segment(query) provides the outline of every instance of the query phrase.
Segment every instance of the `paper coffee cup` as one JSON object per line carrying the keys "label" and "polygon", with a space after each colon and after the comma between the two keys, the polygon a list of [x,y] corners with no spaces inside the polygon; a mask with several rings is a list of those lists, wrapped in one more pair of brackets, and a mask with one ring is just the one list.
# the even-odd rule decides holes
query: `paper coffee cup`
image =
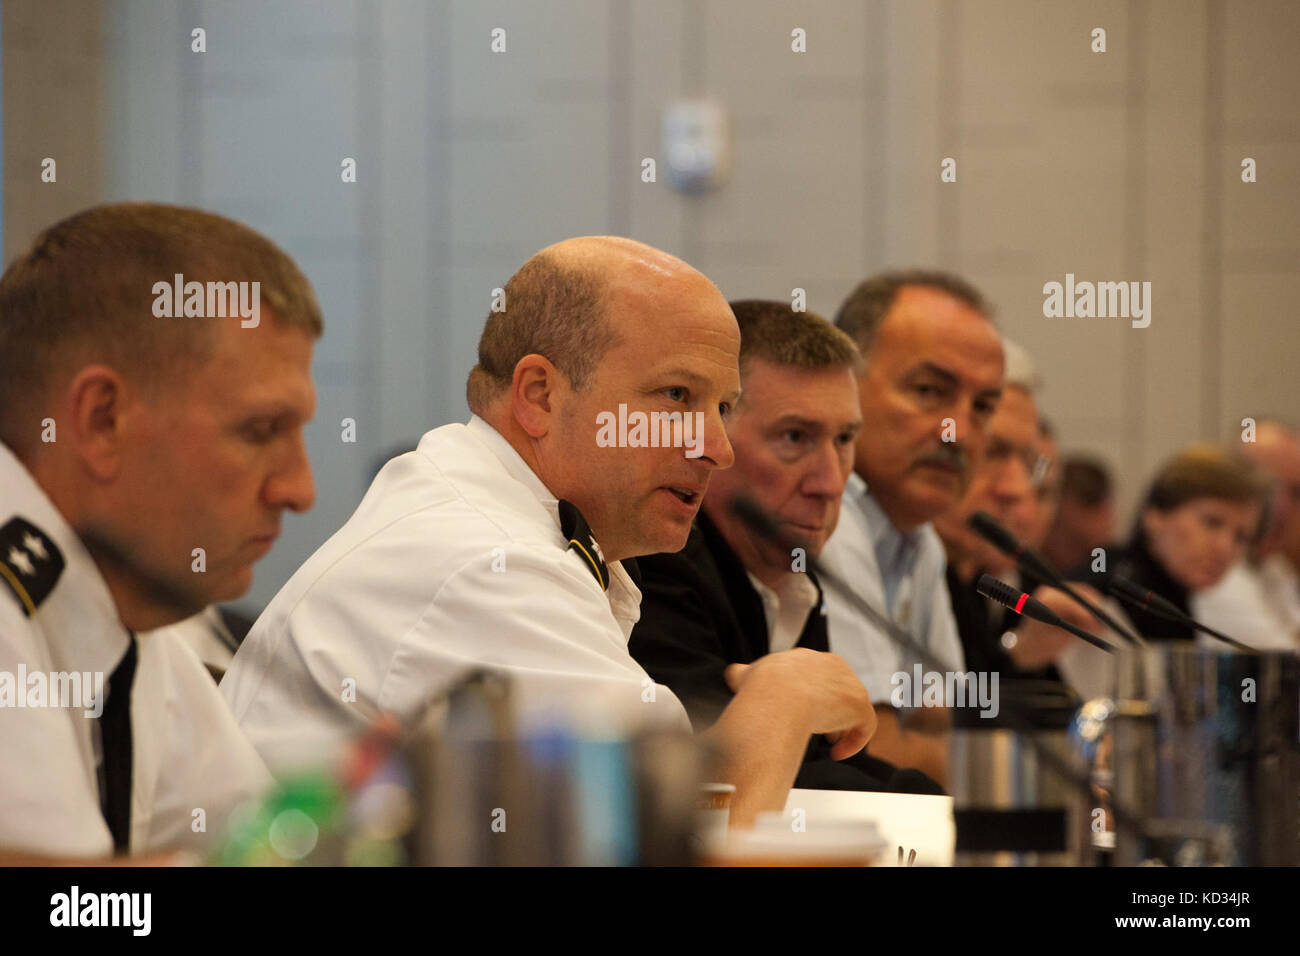
{"label": "paper coffee cup", "polygon": [[733,784],[725,783],[706,783],[701,786],[696,807],[696,833],[703,845],[710,846],[724,839],[728,831],[730,807],[736,788]]}

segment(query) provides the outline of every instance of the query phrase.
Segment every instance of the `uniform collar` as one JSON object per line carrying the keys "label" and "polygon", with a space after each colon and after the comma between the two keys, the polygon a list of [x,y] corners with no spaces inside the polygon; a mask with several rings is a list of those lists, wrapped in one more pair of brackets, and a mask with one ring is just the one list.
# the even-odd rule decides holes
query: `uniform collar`
{"label": "uniform collar", "polygon": [[[4,444],[0,442],[0,486],[6,489],[0,525],[16,514],[39,528],[61,550],[65,563],[63,573],[33,617],[47,641],[56,665],[63,665],[70,670],[111,672],[126,651],[129,643],[128,631],[121,623],[115,603],[99,570],[78,536],[25,467]],[[8,594],[0,594],[0,600],[11,600]]]}
{"label": "uniform collar", "polygon": [[[489,448],[510,476],[530,490],[553,522],[557,533],[564,533],[559,512],[559,501],[511,444],[490,424],[477,415],[472,415],[467,425],[468,429]],[[605,565],[609,576],[609,585],[604,589],[617,618],[635,623],[639,618],[641,592],[621,562],[613,562]]]}
{"label": "uniform collar", "polygon": [[557,509],[558,501],[537,475],[507,440],[493,427],[477,415],[473,415],[467,425],[470,431],[481,440],[498,459],[512,477],[528,488],[555,520],[556,528],[561,528]]}

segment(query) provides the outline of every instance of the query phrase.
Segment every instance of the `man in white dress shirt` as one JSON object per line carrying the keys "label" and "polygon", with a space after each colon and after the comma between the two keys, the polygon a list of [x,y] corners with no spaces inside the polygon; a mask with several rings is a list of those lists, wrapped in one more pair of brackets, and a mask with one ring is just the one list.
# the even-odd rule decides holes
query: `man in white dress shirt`
{"label": "man in white dress shirt", "polygon": [[[964,670],[961,645],[946,586],[944,546],[929,522],[960,502],[983,447],[987,425],[1001,394],[1004,365],[1002,343],[979,293],[960,278],[939,272],[910,271],[880,274],[861,283],[840,307],[835,324],[853,338],[865,360],[858,386],[864,424],[856,439],[855,468],[844,493],[840,522],[822,554],[822,564],[876,610],[888,616],[952,672]],[[912,674],[917,661],[856,607],[834,582],[826,582],[830,649],[844,658],[863,681],[877,707],[879,727],[869,749],[871,755],[898,765],[916,767],[942,783],[947,777],[946,710],[889,709],[894,674]]]}
{"label": "man in white dress shirt", "polygon": [[[301,429],[314,410],[309,358],[322,321],[310,286],[288,257],[265,238],[232,221],[194,210],[151,204],[118,204],[89,210],[50,227],[0,278],[0,652],[0,857],[7,861],[151,854],[178,849],[206,850],[222,834],[232,811],[271,783],[266,767],[239,731],[210,675],[184,641],[142,634],[247,591],[253,562],[270,550],[283,510],[309,508],[315,495]],[[246,319],[224,306],[209,311],[208,283],[258,283],[257,304]],[[160,309],[157,287],[173,287],[200,289],[183,313]]]}
{"label": "man in white dress shirt", "polygon": [[[468,384],[470,423],[444,425],[425,434],[416,449],[384,466],[352,517],[290,580],[254,625],[221,685],[240,725],[275,771],[302,756],[304,743],[328,746],[359,730],[380,709],[409,722],[463,673],[485,665],[509,677],[522,724],[560,720],[616,735],[645,724],[690,729],[684,708],[668,688],[655,683],[627,652],[628,635],[639,616],[640,593],[624,559],[683,547],[712,472],[734,460],[722,422],[739,395],[739,331],[725,298],[704,276],[670,255],[624,238],[590,237],[561,242],[532,257],[505,285],[505,309],[489,315]],[[737,786],[732,819],[781,808],[811,733],[832,734],[838,758],[859,751],[875,725],[869,698],[842,660],[802,649],[731,668],[727,677],[738,693],[713,729],[727,756],[727,778]],[[649,415],[676,415],[676,429],[650,430],[644,425]]]}

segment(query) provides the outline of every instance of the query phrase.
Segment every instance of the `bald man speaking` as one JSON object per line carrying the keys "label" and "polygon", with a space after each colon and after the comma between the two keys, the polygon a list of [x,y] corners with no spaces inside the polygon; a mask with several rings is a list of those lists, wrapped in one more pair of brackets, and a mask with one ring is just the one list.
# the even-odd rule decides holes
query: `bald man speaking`
{"label": "bald man speaking", "polygon": [[[667,687],[655,683],[628,653],[627,639],[639,616],[640,593],[624,560],[683,548],[713,471],[733,464],[723,421],[739,397],[739,329],[727,301],[709,280],[681,260],[642,244],[610,236],[563,241],[534,255],[505,285],[505,310],[489,314],[467,389],[472,418],[426,432],[416,449],[384,466],[350,520],[301,567],[257,621],[221,685],[237,720],[274,771],[303,738],[335,739],[359,731],[377,709],[412,720],[432,697],[474,667],[490,667],[511,677],[517,713],[525,724],[556,718],[619,733],[651,725],[691,729],[683,707]],[[742,824],[762,809],[781,809],[811,734],[828,734],[838,760],[858,752],[874,731],[875,717],[866,690],[838,656],[796,648],[729,669],[735,697],[711,730],[727,759],[727,778],[737,786],[732,818]]]}

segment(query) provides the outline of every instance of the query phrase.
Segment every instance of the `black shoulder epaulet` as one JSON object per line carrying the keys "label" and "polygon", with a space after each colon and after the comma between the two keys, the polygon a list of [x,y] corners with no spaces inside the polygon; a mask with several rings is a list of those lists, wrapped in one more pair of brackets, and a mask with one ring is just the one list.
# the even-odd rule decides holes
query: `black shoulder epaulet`
{"label": "black shoulder epaulet", "polygon": [[21,517],[15,516],[0,528],[0,578],[17,599],[25,616],[30,617],[53,589],[65,566],[64,558],[54,542],[38,528]]}
{"label": "black shoulder epaulet", "polygon": [[576,506],[566,500],[558,500],[558,509],[562,533],[567,540],[569,548],[577,551],[583,558],[603,590],[607,590],[610,583],[610,573],[589,526]]}

